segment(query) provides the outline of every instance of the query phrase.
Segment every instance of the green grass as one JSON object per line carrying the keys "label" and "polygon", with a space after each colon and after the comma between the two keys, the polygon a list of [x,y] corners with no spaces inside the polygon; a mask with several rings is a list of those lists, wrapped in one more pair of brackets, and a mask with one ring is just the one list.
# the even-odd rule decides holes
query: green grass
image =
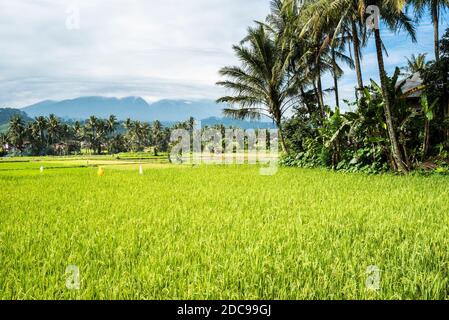
{"label": "green grass", "polygon": [[[413,177],[348,175],[317,170],[281,169],[275,177],[260,176],[257,166],[148,167],[143,176],[139,176],[137,165],[128,165],[124,171],[106,167],[104,177],[97,177],[96,168],[64,168],[47,170],[41,175],[38,169],[25,167],[21,170],[1,170],[6,164],[0,163],[0,299],[447,299],[449,290],[449,182],[447,177]],[[80,268],[81,286],[80,291],[66,290],[64,273],[68,265],[76,265]],[[367,269],[372,264],[382,270],[380,291],[366,290]],[[14,169],[20,168],[24,164],[16,163]]]}

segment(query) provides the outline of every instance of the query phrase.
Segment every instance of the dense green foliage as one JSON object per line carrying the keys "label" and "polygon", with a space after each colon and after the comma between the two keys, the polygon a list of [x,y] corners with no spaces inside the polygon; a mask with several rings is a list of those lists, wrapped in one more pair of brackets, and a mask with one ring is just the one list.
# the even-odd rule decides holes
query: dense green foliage
{"label": "dense green foliage", "polygon": [[[446,177],[348,175],[317,170],[297,169],[282,169],[275,177],[261,177],[256,166],[147,167],[143,176],[139,176],[137,164],[126,167],[105,166],[105,177],[98,177],[94,168],[40,170],[17,162],[0,172],[0,299],[373,299],[448,299],[449,222],[447,217],[449,190]],[[81,286],[79,291],[67,290],[65,270],[71,264],[80,268]],[[380,291],[370,291],[366,289],[367,267],[376,265],[381,271]]]}
{"label": "dense green foliage", "polygon": [[[309,167],[317,166],[349,171],[381,172],[390,170],[405,173],[418,169],[445,166],[448,161],[449,143],[449,28],[440,39],[438,26],[439,12],[449,6],[449,1],[417,1],[407,2],[403,0],[373,1],[334,0],[302,1],[300,6],[296,0],[273,0],[271,12],[264,22],[257,22],[257,29],[250,28],[247,36],[239,46],[234,47],[242,67],[225,67],[221,73],[229,79],[218,83],[231,91],[230,95],[217,100],[238,107],[225,110],[228,114],[240,118],[252,118],[263,115],[271,116],[280,130],[286,156],[283,163],[287,165]],[[381,23],[380,28],[396,32],[403,30],[416,42],[415,27],[429,7],[435,30],[435,60],[426,61],[427,53],[417,54],[408,59],[389,76],[385,70],[382,37],[379,29],[370,29],[366,22],[370,13],[366,9],[372,4],[379,8]],[[340,64],[346,64],[357,71],[357,101],[346,103],[352,111],[342,112],[338,82],[343,73]],[[368,84],[363,81],[362,50],[371,41],[375,41],[380,83],[372,81]],[[322,87],[323,75],[331,75],[335,85],[327,90]],[[328,92],[335,93],[335,106],[325,105],[323,96]],[[408,15],[406,6],[413,6],[415,17]],[[285,117],[289,109],[293,110],[293,117]],[[411,87],[406,83],[419,83]]]}
{"label": "dense green foliage", "polygon": [[[151,147],[156,156],[161,152],[167,152],[169,147],[171,128],[163,127],[159,121],[155,121],[152,125],[129,119],[123,122],[118,122],[115,116],[111,115],[108,119],[100,119],[93,116],[81,123],[77,121],[73,123],[63,122],[54,115],[47,117],[40,116],[31,121],[26,121],[21,114],[14,114],[9,121],[9,127],[6,133],[0,133],[0,156],[7,154],[11,156],[18,155],[64,155],[79,154],[84,150],[88,150],[92,153],[99,154],[106,152],[110,154],[115,154],[123,152],[140,152]],[[192,118],[185,122],[176,124],[172,127],[190,129],[196,122]]]}

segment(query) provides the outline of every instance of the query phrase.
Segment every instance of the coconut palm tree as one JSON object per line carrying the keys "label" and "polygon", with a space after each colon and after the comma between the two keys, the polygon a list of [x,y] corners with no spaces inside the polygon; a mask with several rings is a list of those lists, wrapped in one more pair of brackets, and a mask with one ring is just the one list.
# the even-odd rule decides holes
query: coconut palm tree
{"label": "coconut palm tree", "polygon": [[113,134],[116,129],[117,125],[117,117],[114,115],[110,115],[106,122],[106,128],[108,132],[109,135]]}
{"label": "coconut palm tree", "polygon": [[20,115],[16,115],[11,118],[9,122],[9,129],[7,134],[8,136],[8,140],[10,144],[21,152],[23,152],[25,148],[25,141],[27,134],[26,126],[24,122],[22,117]]}
{"label": "coconut palm tree", "polygon": [[48,122],[46,118],[42,116],[38,116],[40,117],[36,117],[33,125],[34,125],[39,135],[39,138],[41,146],[46,146],[47,144],[47,136],[46,138],[48,127]]}
{"label": "coconut palm tree", "polygon": [[53,114],[51,114],[48,119],[48,139],[50,144],[52,144],[57,143],[59,138],[60,138],[61,128],[59,119]]}
{"label": "coconut palm tree", "polygon": [[360,91],[364,86],[361,65],[361,49],[366,42],[363,36],[366,35],[364,21],[366,1],[362,0],[318,0],[311,3],[303,15],[302,19],[305,20],[303,35],[310,31],[314,33],[326,30],[330,37],[335,41],[341,35],[348,38],[345,43],[349,40],[352,44],[354,57],[353,60],[357,78],[358,88]]}
{"label": "coconut palm tree", "polygon": [[[322,98],[322,93],[318,91],[317,75],[312,72],[312,67],[317,59],[313,60],[313,56],[314,52],[311,40],[300,36],[303,25],[301,17],[302,8],[308,5],[307,3],[312,1],[282,0],[271,0],[271,12],[267,17],[264,25],[274,39],[286,50],[290,50],[293,54],[290,63],[289,70],[291,74],[296,75],[297,79],[302,79],[299,85],[301,101],[303,105],[307,106],[307,102],[314,99],[321,109],[324,114],[324,102]],[[313,90],[308,90],[309,87],[313,87]]]}
{"label": "coconut palm tree", "polygon": [[440,15],[441,11],[449,7],[449,0],[412,0],[411,3],[412,3],[417,17],[420,18],[422,17],[426,9],[430,10],[432,22],[434,27],[434,41],[435,59],[437,62],[440,58],[439,41],[439,29]]}
{"label": "coconut palm tree", "polygon": [[94,116],[91,116],[86,123],[84,130],[84,134],[85,138],[90,146],[90,150],[91,149],[98,154],[101,154],[102,148],[102,141],[106,132],[106,126],[104,121]]}
{"label": "coconut palm tree", "polygon": [[154,156],[158,156],[159,151],[164,148],[161,148],[163,143],[163,127],[161,123],[161,122],[156,120],[153,124],[151,128],[152,143],[154,148]]}
{"label": "coconut palm tree", "polygon": [[108,146],[109,153],[110,151],[118,148],[111,148],[110,145],[113,144],[117,144],[119,141],[119,139],[114,139],[114,133],[118,125],[116,116],[114,115],[110,115],[108,119],[105,122],[106,139],[106,143]]}
{"label": "coconut palm tree", "polygon": [[328,67],[331,74],[334,82],[334,86],[333,90],[335,94],[336,106],[338,108],[340,108],[339,90],[338,81],[342,76],[344,72],[339,65],[338,62],[342,62],[349,66],[353,70],[355,67],[353,59],[345,54],[345,48],[350,38],[344,31],[341,35],[337,35],[334,30],[335,29],[330,29],[325,37],[321,46],[320,54]]}
{"label": "coconut palm tree", "polygon": [[424,54],[420,54],[416,57],[413,53],[410,58],[407,58],[407,66],[402,69],[404,70],[406,75],[410,76],[418,72],[421,73],[426,70],[430,63],[426,61],[426,57],[427,55],[425,52]]}
{"label": "coconut palm tree", "polygon": [[231,108],[224,109],[225,115],[240,119],[255,119],[265,116],[271,118],[279,129],[281,142],[284,151],[288,153],[288,148],[285,142],[282,131],[282,120],[287,110],[299,101],[298,91],[300,80],[297,75],[292,75],[289,71],[293,51],[282,47],[282,43],[271,37],[264,26],[260,25],[255,28],[249,28],[245,43],[233,47],[234,51],[241,62],[241,66],[229,66],[220,70],[220,74],[228,79],[216,84],[232,91],[233,95],[224,96],[216,101],[220,103],[226,103],[231,106],[238,105],[239,109]]}
{"label": "coconut palm tree", "polygon": [[124,121],[123,125],[125,128],[125,129],[129,130],[132,126],[133,123],[131,119],[129,118],[128,118]]}

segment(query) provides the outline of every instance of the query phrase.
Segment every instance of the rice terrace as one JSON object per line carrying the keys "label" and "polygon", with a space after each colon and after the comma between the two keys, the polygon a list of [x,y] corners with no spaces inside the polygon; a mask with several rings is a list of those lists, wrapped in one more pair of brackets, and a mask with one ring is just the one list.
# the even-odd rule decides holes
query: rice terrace
{"label": "rice terrace", "polygon": [[178,316],[201,310],[213,317],[213,309],[192,302],[236,301],[228,306],[235,316],[258,316],[265,319],[277,313],[276,302],[323,300],[449,300],[449,48],[448,1],[254,0],[131,1],[126,7],[119,0],[39,1],[17,0],[0,3],[0,42],[9,44],[0,50],[0,273],[0,300],[121,300],[180,301]]}

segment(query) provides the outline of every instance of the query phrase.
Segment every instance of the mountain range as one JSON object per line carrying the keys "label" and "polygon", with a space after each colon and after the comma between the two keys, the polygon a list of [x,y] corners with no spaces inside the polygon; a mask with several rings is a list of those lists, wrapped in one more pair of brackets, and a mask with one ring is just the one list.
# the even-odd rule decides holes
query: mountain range
{"label": "mountain range", "polygon": [[0,132],[5,132],[8,128],[9,119],[16,115],[20,115],[25,122],[32,121],[34,117],[43,116],[47,117],[51,114],[54,114],[60,118],[67,121],[72,120],[85,120],[93,115],[99,118],[107,118],[112,114],[116,116],[119,121],[123,121],[128,118],[148,122],[152,122],[156,120],[161,121],[164,126],[172,126],[178,122],[187,120],[192,117],[201,122],[202,127],[206,126],[223,125],[227,127],[231,126],[246,129],[274,129],[275,125],[267,117],[260,121],[247,121],[231,119],[222,116],[223,105],[219,105],[210,100],[199,100],[195,101],[183,100],[163,100],[150,104],[142,98],[138,97],[115,98],[99,97],[81,97],[75,99],[56,101],[46,100],[20,109],[0,108]]}
{"label": "mountain range", "polygon": [[46,116],[53,114],[64,119],[83,120],[93,115],[100,118],[105,118],[112,114],[116,116],[119,120],[124,120],[130,118],[134,120],[147,121],[151,121],[158,120],[164,122],[174,122],[187,120],[190,116],[200,120],[212,117],[221,117],[224,106],[209,100],[162,100],[150,104],[141,97],[129,97],[121,98],[99,97],[92,96],[60,101],[53,101],[49,100],[40,102],[20,109],[31,117],[42,116]]}

